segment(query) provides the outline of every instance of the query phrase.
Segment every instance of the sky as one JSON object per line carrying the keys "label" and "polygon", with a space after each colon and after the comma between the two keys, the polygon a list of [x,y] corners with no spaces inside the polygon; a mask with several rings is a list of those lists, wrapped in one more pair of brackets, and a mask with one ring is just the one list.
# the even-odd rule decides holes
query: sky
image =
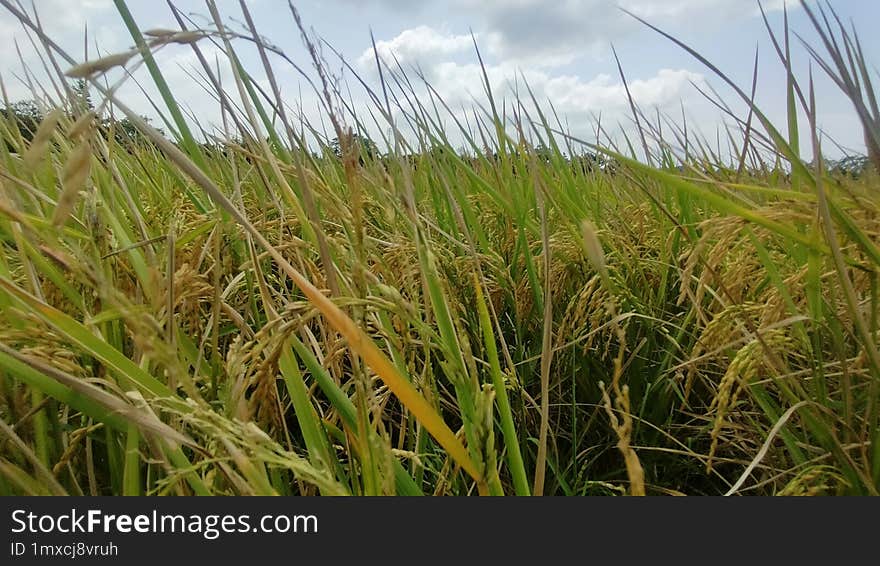
{"label": "sky", "polygon": [[[606,129],[631,129],[630,107],[611,47],[616,51],[635,101],[648,116],[666,115],[713,140],[726,118],[697,89],[714,88],[744,117],[745,108],[719,78],[683,50],[626,14],[621,8],[629,10],[695,48],[741,86],[750,90],[756,49],[760,60],[756,104],[785,131],[785,72],[774,51],[756,2],[751,0],[361,0],[302,0],[294,2],[305,24],[337,50],[368,84],[375,88],[379,82],[370,34],[383,61],[397,59],[406,70],[419,69],[460,119],[477,103],[485,105],[480,67],[474,45],[476,39],[496,100],[512,100],[517,89],[523,98],[525,80],[546,112],[551,105],[573,136],[594,141],[598,117]],[[112,0],[33,0],[46,32],[78,61],[89,59],[126,50],[133,42]],[[9,100],[30,98],[30,84],[52,93],[40,56],[16,19],[0,6],[0,75]],[[156,52],[156,59],[176,97],[191,118],[208,131],[221,125],[220,105],[205,92],[197,79],[201,70],[190,46],[173,44]],[[813,63],[824,154],[833,157],[865,150],[860,126],[850,103]],[[304,69],[311,68],[286,0],[250,0],[246,1],[260,34]],[[876,63],[880,40],[863,22],[878,22],[880,2],[873,0],[830,0],[830,4],[845,21],[853,21],[869,63]],[[321,124],[316,95],[291,65],[273,54],[272,61],[282,94],[289,105],[300,109],[313,124]],[[161,126],[161,120],[148,98],[161,102],[143,66],[118,91],[119,99]],[[129,8],[141,29],[178,28],[168,4],[160,0],[128,0]],[[369,102],[362,88],[327,47],[323,54],[334,74],[341,76],[358,108]],[[232,42],[243,64],[261,84],[268,87],[256,49],[244,39]],[[788,0],[790,27],[807,41],[816,44],[815,34],[799,2]],[[243,32],[243,17],[238,0],[216,0],[220,14],[228,28]],[[204,1],[170,0],[199,25],[212,26]],[[796,38],[792,50],[796,73],[806,82],[811,63],[809,55]],[[211,58],[220,57],[221,77],[231,89],[232,75],[220,49],[204,41],[199,44]],[[771,27],[781,29],[784,0],[763,0]]]}

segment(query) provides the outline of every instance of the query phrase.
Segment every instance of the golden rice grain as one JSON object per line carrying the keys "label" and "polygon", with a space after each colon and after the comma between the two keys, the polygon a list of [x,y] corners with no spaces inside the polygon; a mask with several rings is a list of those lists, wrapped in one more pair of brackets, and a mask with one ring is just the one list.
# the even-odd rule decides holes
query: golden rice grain
{"label": "golden rice grain", "polygon": [[63,188],[55,209],[52,220],[54,226],[59,227],[65,224],[76,203],[79,193],[83,188],[90,173],[91,157],[91,147],[88,141],[84,140],[78,144],[70,154],[64,168],[62,176],[62,184]]}
{"label": "golden rice grain", "polygon": [[42,120],[35,133],[28,149],[22,157],[24,164],[31,169],[43,158],[49,145],[49,142],[63,114],[62,110],[56,108],[49,112]]}

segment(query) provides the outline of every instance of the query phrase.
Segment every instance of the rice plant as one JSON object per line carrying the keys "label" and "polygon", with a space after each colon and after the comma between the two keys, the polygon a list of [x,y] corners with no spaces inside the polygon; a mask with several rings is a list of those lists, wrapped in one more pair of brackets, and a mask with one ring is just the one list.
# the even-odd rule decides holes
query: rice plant
{"label": "rice plant", "polygon": [[[619,144],[600,125],[595,139],[577,139],[525,86],[515,101],[497,101],[485,73],[484,96],[465,121],[418,72],[377,57],[378,86],[343,61],[326,62],[331,47],[309,32],[292,3],[286,8],[313,68],[303,69],[259,33],[244,1],[236,14],[246,32],[229,29],[214,2],[208,1],[211,25],[198,26],[176,11],[179,29],[141,30],[123,0],[114,2],[134,47],[84,62],[65,52],[17,2],[0,0],[8,18],[17,19],[54,73],[50,85],[34,85],[31,115],[6,99],[0,134],[0,494],[105,495],[718,495],[876,495],[880,486],[880,391],[878,272],[880,268],[880,119],[871,71],[857,36],[829,6],[802,4],[822,44],[801,47],[852,102],[863,126],[867,155],[858,165],[826,163],[822,154],[812,76],[796,77],[791,66],[792,31],[766,26],[787,80],[788,124],[773,124],[754,102],[754,87],[737,85],[696,51],[656,27],[658,41],[674,41],[733,89],[748,112],[731,117],[729,156],[674,122],[662,131],[632,102],[635,137]],[[152,55],[159,49],[193,50],[201,67],[200,80],[223,113],[222,130],[190,121]],[[117,89],[142,64],[160,94],[161,131],[132,111]],[[305,78],[322,103],[323,123],[312,123],[278,85],[274,63]],[[222,51],[234,81],[225,85],[204,47]],[[245,69],[237,52],[256,48],[263,68]],[[361,88],[371,105],[361,110],[351,103],[346,89]],[[345,65],[348,85],[333,73]],[[386,132],[377,143],[366,132]]]}

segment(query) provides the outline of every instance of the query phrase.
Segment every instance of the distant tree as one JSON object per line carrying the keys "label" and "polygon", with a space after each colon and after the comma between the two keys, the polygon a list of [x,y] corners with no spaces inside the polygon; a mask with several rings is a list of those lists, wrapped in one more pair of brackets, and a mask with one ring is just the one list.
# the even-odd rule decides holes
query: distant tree
{"label": "distant tree", "polygon": [[82,106],[81,110],[90,111],[94,110],[94,105],[92,101],[88,86],[88,84],[85,79],[80,79],[75,81],[72,87],[72,90],[77,100]]}
{"label": "distant tree", "polygon": [[[35,133],[44,117],[43,113],[35,101],[18,101],[0,109],[0,120],[4,119],[8,120],[8,127],[17,129],[25,143],[31,142]],[[118,119],[111,117],[96,118],[94,123],[101,135],[108,139],[111,137],[122,146],[130,149],[136,146],[142,147],[154,144],[138,128],[128,117]],[[67,118],[72,122],[81,117],[83,112],[95,110],[84,81],[78,81],[71,87],[77,98],[73,101],[73,111]],[[8,151],[13,152],[22,150],[12,130],[3,139]],[[140,116],[146,122],[150,122],[149,118]],[[157,128],[160,134],[165,135],[161,128]]]}
{"label": "distant tree", "polygon": [[[359,161],[363,164],[366,158],[371,160],[379,156],[379,152],[378,145],[369,137],[358,134],[352,134],[351,139],[353,144],[356,144],[360,152]],[[337,137],[330,142],[330,149],[337,157],[342,158],[342,145]]]}
{"label": "distant tree", "polygon": [[438,144],[431,147],[424,153],[425,156],[434,159],[438,160],[445,159],[450,155],[454,153],[448,146]]}
{"label": "distant tree", "polygon": [[[154,145],[152,141],[142,133],[132,120],[127,117],[120,119],[113,117],[107,117],[99,120],[98,124],[99,128],[103,135],[109,139],[111,135],[116,142],[122,146],[126,147],[139,146],[149,146]],[[147,116],[140,116],[140,119],[147,123],[152,122]],[[165,135],[163,129],[154,127],[160,134]]]}
{"label": "distant tree", "polygon": [[[15,123],[9,126],[16,126],[22,137],[27,141],[31,141],[36,130],[43,117],[42,113],[36,103],[32,101],[21,101],[10,104],[2,109],[3,116]],[[14,149],[7,139],[7,145],[12,152]]]}
{"label": "distant tree", "polygon": [[587,173],[598,171],[603,169],[604,160],[603,160],[602,156],[591,152],[585,152],[581,154],[573,156],[571,160],[572,167],[573,167]]}
{"label": "distant tree", "polygon": [[538,159],[546,163],[551,163],[554,154],[552,149],[548,147],[541,141],[534,149],[535,154]]}
{"label": "distant tree", "polygon": [[863,176],[870,166],[870,162],[867,156],[848,156],[838,160],[826,160],[826,168],[832,174],[849,177],[857,179]]}

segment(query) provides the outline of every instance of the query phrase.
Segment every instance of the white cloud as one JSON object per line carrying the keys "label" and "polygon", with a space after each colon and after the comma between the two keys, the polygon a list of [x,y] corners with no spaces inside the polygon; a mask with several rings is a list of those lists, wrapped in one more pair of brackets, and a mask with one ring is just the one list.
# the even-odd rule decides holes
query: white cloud
{"label": "white cloud", "polygon": [[[647,18],[668,20],[687,18],[693,22],[693,18],[708,18],[715,22],[729,20],[729,18],[750,17],[760,16],[760,9],[756,1],[746,0],[621,0],[620,5],[638,15]],[[798,9],[799,3],[795,0],[762,0],[765,12],[781,11],[787,3],[789,10]]]}
{"label": "white cloud", "polygon": [[[593,112],[605,110],[619,111],[628,108],[628,101],[624,84],[604,74],[586,82],[575,76],[567,76],[548,78],[544,85],[544,92],[557,108],[571,112]],[[635,102],[642,107],[664,107],[677,103],[686,95],[692,82],[699,84],[703,82],[703,75],[686,70],[661,69],[652,77],[629,81],[629,88]]]}
{"label": "white cloud", "polygon": [[[90,57],[95,57],[95,44],[99,45],[104,54],[127,47],[124,39],[130,39],[128,35],[122,36],[103,23],[97,23],[108,13],[113,13],[113,4],[108,0],[41,0],[34,3],[39,22],[46,34],[76,59],[82,59],[84,46],[84,34],[88,31]],[[39,40],[29,28],[25,28],[12,14],[0,7],[0,36],[5,40],[0,42],[0,68],[6,72],[13,70],[20,72],[20,61],[14,45],[17,42],[27,65],[36,73],[41,66],[35,55],[28,35],[39,45]],[[25,12],[28,18],[36,22],[33,8],[29,2],[24,2]]]}
{"label": "white cloud", "polygon": [[[575,135],[590,139],[595,131],[594,119],[601,114],[607,124],[627,123],[630,110],[626,90],[620,79],[606,74],[585,78],[576,74],[556,74],[554,69],[545,66],[523,65],[521,61],[512,59],[480,66],[474,54],[469,54],[464,62],[444,58],[472,52],[469,36],[455,36],[422,26],[402,33],[396,37],[377,46],[384,58],[394,51],[401,60],[418,65],[427,80],[460,120],[474,107],[474,101],[485,106],[483,75],[484,69],[497,105],[510,107],[516,97],[531,109],[530,97],[523,81],[527,82],[538,103],[546,111],[550,102]],[[652,75],[629,78],[629,89],[637,105],[647,112],[655,108],[667,111],[675,109],[683,102],[696,111],[700,105],[691,83],[701,84],[705,81],[702,75],[685,69],[661,69]],[[367,49],[359,59],[364,75],[375,78],[375,66],[372,49]],[[430,46],[435,46],[438,52],[431,52]],[[409,66],[403,67],[409,74]]]}
{"label": "white cloud", "polygon": [[[528,97],[523,78],[540,104],[545,105],[549,100],[561,115],[576,123],[585,124],[598,114],[619,117],[630,111],[624,85],[606,74],[587,80],[575,75],[552,76],[541,70],[522,70],[521,74],[508,65],[487,66],[486,73],[495,98],[509,100],[518,95],[522,101]],[[654,76],[633,80],[629,84],[635,102],[645,108],[676,105],[689,94],[691,81],[701,83],[703,79],[701,75],[685,70],[662,69]],[[450,105],[467,105],[472,99],[483,100],[482,68],[475,64],[462,65],[446,62],[433,68],[433,85]]]}
{"label": "white cloud", "polygon": [[[483,90],[482,70],[472,52],[473,46],[470,36],[445,34],[427,26],[421,26],[402,32],[391,40],[376,43],[379,54],[386,61],[393,61],[391,54],[395,54],[406,70],[417,65],[424,72],[427,79],[448,102],[455,104],[469,101],[473,97],[480,97]],[[515,58],[495,64],[486,64],[485,70],[494,93],[501,96],[512,93],[513,85],[523,77],[539,98],[549,99],[562,111],[593,112],[627,106],[625,89],[621,82],[604,74],[587,81],[575,74],[552,76],[551,70],[538,65],[528,65]],[[691,81],[702,82],[703,76],[689,71],[662,69],[652,78],[631,80],[630,89],[636,102],[648,106],[662,106],[679,100]],[[375,68],[373,49],[369,48],[357,59],[362,69],[368,74]],[[457,62],[450,57],[469,52],[468,62]]]}
{"label": "white cloud", "polygon": [[[74,31],[82,35],[85,22],[100,13],[116,10],[110,0],[41,0],[34,3],[41,23],[50,35],[63,31]],[[33,9],[28,9],[29,14],[33,16]],[[23,3],[30,8],[29,3]]]}
{"label": "white cloud", "polygon": [[[393,66],[395,58],[403,65],[409,65],[416,66],[428,64],[473,49],[473,41],[469,35],[454,35],[443,33],[427,26],[423,25],[415,28],[405,30],[391,40],[376,41],[376,48],[382,60]],[[375,51],[371,48],[365,51],[358,59],[358,64],[365,69],[375,66]]]}
{"label": "white cloud", "polygon": [[[744,17],[753,17],[758,14],[757,4],[749,0],[559,0],[552,2],[540,0],[455,0],[474,21],[482,21],[491,53],[500,59],[515,59],[545,66],[553,66],[570,62],[585,51],[589,52],[640,29],[642,25],[619,9],[624,8],[656,24],[674,29],[697,21],[702,29],[710,29]],[[782,9],[785,0],[767,0],[764,8],[769,12]],[[789,2],[792,8],[797,5]]]}

